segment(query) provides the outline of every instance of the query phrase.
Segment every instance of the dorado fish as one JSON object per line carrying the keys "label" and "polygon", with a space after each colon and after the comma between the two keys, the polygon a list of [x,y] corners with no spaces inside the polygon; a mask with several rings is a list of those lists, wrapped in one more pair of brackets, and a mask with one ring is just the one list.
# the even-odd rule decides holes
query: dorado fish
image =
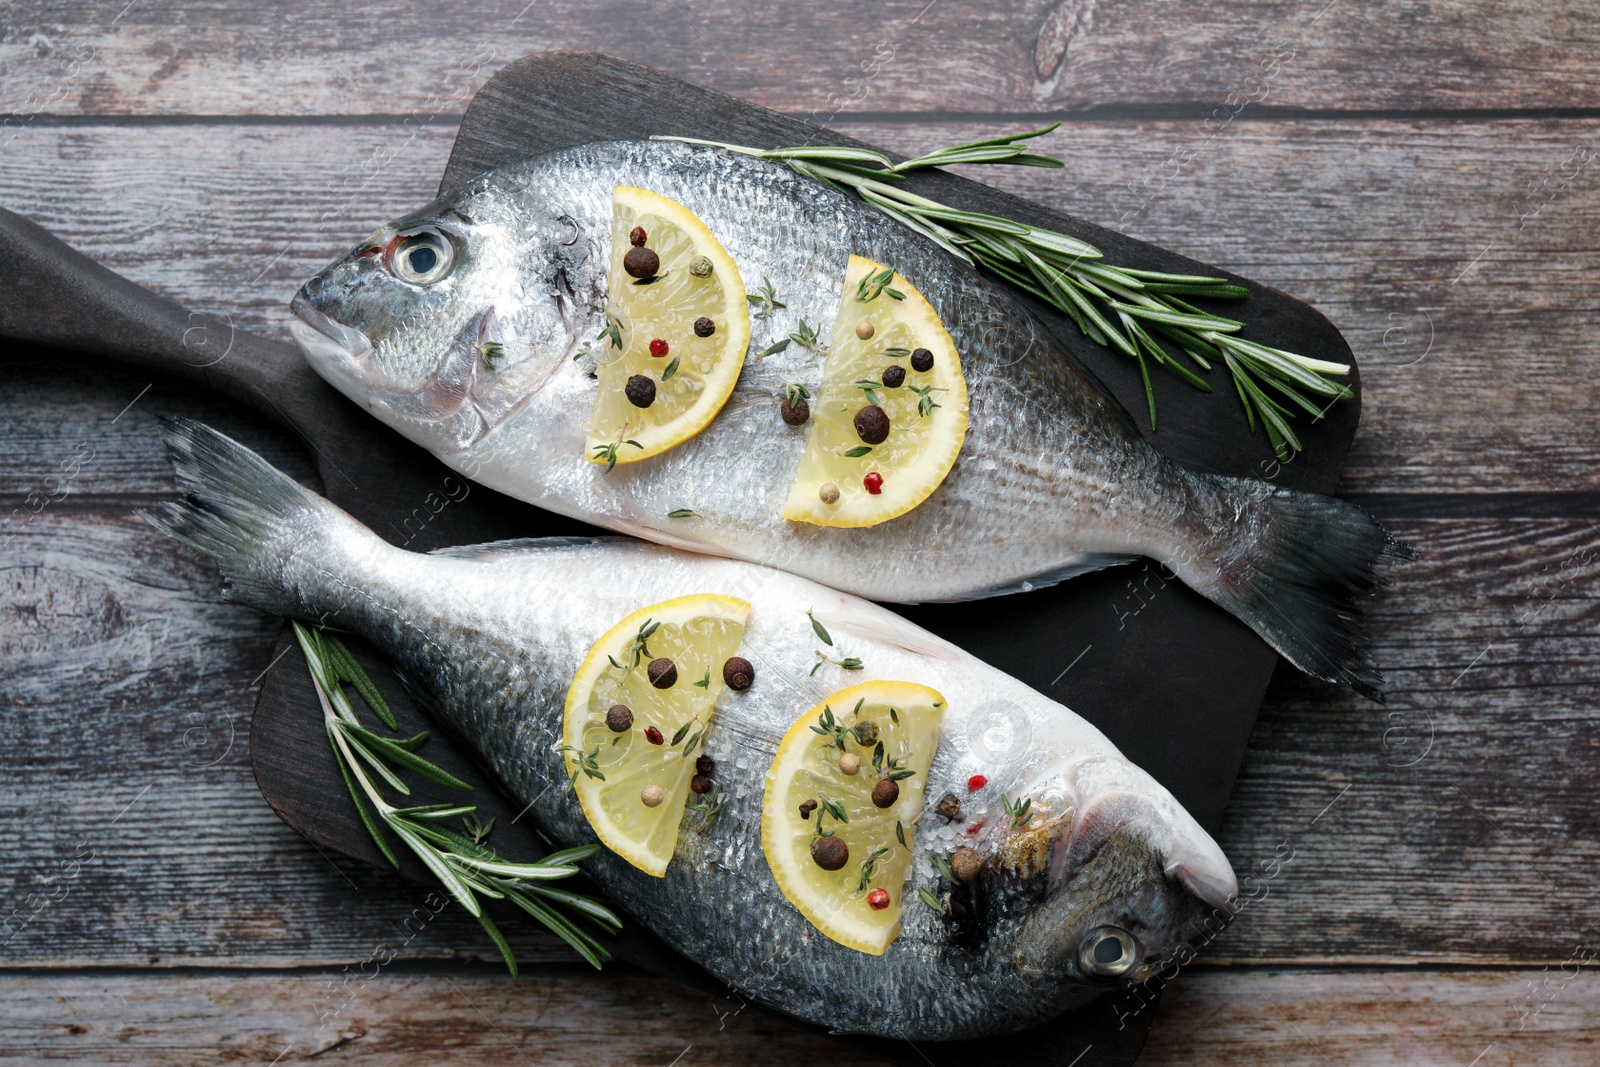
{"label": "dorado fish", "polygon": [[[365,636],[393,659],[443,719],[478,750],[547,837],[564,847],[598,840],[562,752],[564,705],[602,633],[643,606],[689,595],[734,598],[747,605],[737,677],[694,691],[686,663],[681,685],[716,702],[710,726],[684,750],[716,765],[721,805],[714,821],[685,820],[664,873],[657,877],[606,848],[588,861],[590,873],[625,914],[740,992],[834,1031],[922,1039],[954,1039],[1017,1030],[1187,959],[1232,913],[1237,881],[1222,851],[1165,789],[1073,712],[876,605],[777,570],[619,538],[512,541],[419,554],[393,547],[238,444],[196,423],[173,419],[167,438],[185,498],[144,517],[159,529],[216,561],[228,584],[223,596],[273,614],[332,623]],[[800,821],[810,814],[765,804],[782,738],[813,735],[804,716],[846,681],[836,665],[815,671],[818,626],[859,659],[847,681],[921,687],[942,693],[937,755],[897,781],[919,787],[916,809],[901,813],[906,884],[881,887],[907,901],[898,935],[877,955],[824,936],[779,887],[763,845],[763,817]],[[985,740],[998,715],[1008,723],[1011,744]],[[868,917],[879,902],[858,896],[853,904]]]}
{"label": "dorado fish", "polygon": [[[1381,700],[1380,680],[1355,598],[1383,581],[1378,566],[1407,555],[1366,512],[1335,499],[1192,470],[1162,456],[1034,318],[1001,290],[931,242],[842,193],[750,155],[663,141],[618,141],[563,149],[489,172],[371,234],[355,250],[311,279],[293,300],[295,336],[315,370],[357,403],[470,478],[546,509],[660,543],[773,565],[873,600],[903,603],[961,600],[1035,588],[1143,555],[1164,562],[1189,586],[1240,618],[1299,669]],[[816,394],[822,373],[818,339],[831,336],[852,254],[891,267],[925,296],[958,352],[967,390],[965,441],[941,485],[913,511],[865,528],[833,528],[783,517],[807,439],[784,425],[799,385]],[[726,404],[701,432],[648,460],[617,466],[638,443],[618,438],[603,467],[587,451],[585,425],[595,405],[594,340],[608,331],[608,276],[623,259],[612,232],[614,194],[621,188],[645,189],[684,206],[725,246],[757,311],[750,321],[750,354]]]}

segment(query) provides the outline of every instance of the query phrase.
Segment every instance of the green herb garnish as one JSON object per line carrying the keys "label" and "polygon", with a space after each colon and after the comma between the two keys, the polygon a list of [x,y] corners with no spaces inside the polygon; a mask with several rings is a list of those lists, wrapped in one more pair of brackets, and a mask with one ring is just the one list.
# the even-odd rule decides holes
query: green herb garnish
{"label": "green herb garnish", "polygon": [[679,508],[671,511],[667,514],[667,517],[674,518],[695,517],[697,513],[689,508]]}
{"label": "green herb garnish", "polygon": [[[428,738],[426,731],[407,739],[388,739],[362,726],[340,680],[349,681],[359,694],[377,691],[361,667],[354,666],[355,679],[345,673],[354,660],[341,642],[324,628],[309,628],[294,621],[294,633],[307,662],[324,717],[326,732],[343,780],[366,830],[389,863],[400,866],[384,829],[398,837],[441,883],[448,894],[481,924],[514,977],[519,973],[515,955],[477,897],[508,900],[554,933],[598,969],[611,953],[575,920],[581,919],[610,934],[621,930],[621,919],[599,901],[546,884],[579,873],[578,863],[600,851],[594,845],[557,851],[533,863],[511,863],[483,844],[495,822],[484,825],[476,817],[477,806],[445,803],[397,807],[386,802],[373,777],[404,796],[411,792],[396,770],[410,770],[449,788],[469,792],[472,787],[411,750]],[[442,825],[443,820],[461,816],[465,835]],[[383,702],[385,726],[395,728],[392,713]],[[376,714],[380,705],[368,704]]]}
{"label": "green herb garnish", "polygon": [[596,340],[609,339],[611,347],[621,349],[623,345],[621,335],[620,321],[608,314],[606,314],[606,326],[596,335]]}
{"label": "green herb garnish", "polygon": [[503,343],[496,341],[484,341],[474,346],[486,366],[493,369],[495,360],[503,356]]}
{"label": "green herb garnish", "polygon": [[1015,802],[1003,794],[1002,799],[1003,806],[1009,817],[1013,828],[1021,826],[1027,822],[1031,816],[1031,798],[1020,798]]}
{"label": "green herb garnish", "polygon": [[879,272],[869,273],[858,281],[856,300],[863,303],[870,302],[880,295],[886,295],[897,301],[906,299],[904,293],[889,286],[895,273],[892,268],[886,268]]}
{"label": "green herb garnish", "polygon": [[762,309],[754,314],[756,318],[768,318],[778,309],[787,308],[786,304],[777,300],[773,287],[768,279],[764,276],[762,285],[756,294],[747,294],[747,302],[752,305],[759,305]]}
{"label": "green herb garnish", "polygon": [[616,466],[618,449],[624,444],[631,445],[642,450],[643,446],[635,440],[628,439],[594,447],[595,458],[605,460],[605,470],[608,475]]}
{"label": "green herb garnish", "polygon": [[872,447],[865,445],[859,445],[846,450],[842,455],[847,458],[858,458],[866,455],[872,452]]}
{"label": "green herb garnish", "polygon": [[935,387],[930,385],[920,387],[913,385],[909,389],[919,396],[918,407],[919,416],[924,417],[930,415],[931,411],[942,406],[931,399],[931,392]]}
{"label": "green herb garnish", "polygon": [[671,379],[678,371],[680,364],[680,358],[675,356],[664,369],[661,379],[663,383]]}
{"label": "green herb garnish", "polygon": [[887,155],[872,149],[834,146],[804,146],[766,150],[689,138],[662,138],[710,145],[783,163],[799,173],[840,189],[849,190],[903,225],[940,245],[953,256],[986,270],[1062,311],[1092,340],[1134,358],[1140,370],[1152,429],[1157,427],[1156,402],[1147,364],[1152,361],[1196,388],[1210,393],[1211,385],[1160,343],[1173,345],[1204,373],[1219,361],[1226,366],[1253,432],[1259,421],[1280,461],[1304,448],[1287,420],[1299,409],[1317,420],[1334,401],[1354,398],[1351,388],[1332,379],[1348,375],[1350,365],[1314,359],[1241,338],[1242,322],[1205,311],[1183,298],[1240,299],[1250,290],[1223,278],[1166,273],[1107,265],[1100,250],[1079,238],[992,215],[957,210],[902,188],[907,172],[959,163],[1063,167],[1062,161],[1030,152],[1020,143],[1054,131],[1058,123],[1032,132],[1000,136],[948,147],[897,164]]}

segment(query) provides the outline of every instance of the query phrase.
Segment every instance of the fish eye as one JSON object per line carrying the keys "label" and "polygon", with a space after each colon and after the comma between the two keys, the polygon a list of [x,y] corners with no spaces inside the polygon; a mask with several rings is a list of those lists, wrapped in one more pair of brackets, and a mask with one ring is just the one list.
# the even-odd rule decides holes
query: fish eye
{"label": "fish eye", "polygon": [[453,265],[454,249],[450,241],[437,231],[425,230],[396,238],[390,248],[386,261],[392,273],[401,280],[420,285],[431,285],[441,280],[449,274]]}
{"label": "fish eye", "polygon": [[1122,976],[1132,969],[1136,959],[1136,948],[1131,935],[1122,929],[1114,926],[1102,926],[1089,931],[1079,943],[1079,966],[1086,975],[1098,978],[1113,978]]}

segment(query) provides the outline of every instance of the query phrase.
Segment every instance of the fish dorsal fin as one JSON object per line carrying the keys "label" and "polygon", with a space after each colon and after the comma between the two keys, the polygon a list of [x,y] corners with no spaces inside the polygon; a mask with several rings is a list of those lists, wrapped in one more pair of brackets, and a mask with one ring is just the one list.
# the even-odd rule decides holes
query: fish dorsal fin
{"label": "fish dorsal fin", "polygon": [[911,653],[943,661],[956,661],[967,655],[953,644],[871,602],[852,596],[839,594],[819,603],[813,609],[813,615],[830,631],[837,631],[867,640],[893,645]]}
{"label": "fish dorsal fin", "polygon": [[442,547],[429,551],[427,555],[445,558],[475,561],[488,561],[541,550],[552,550],[576,547],[585,547],[620,542],[620,538],[577,536],[554,536],[550,537],[517,538],[472,545]]}

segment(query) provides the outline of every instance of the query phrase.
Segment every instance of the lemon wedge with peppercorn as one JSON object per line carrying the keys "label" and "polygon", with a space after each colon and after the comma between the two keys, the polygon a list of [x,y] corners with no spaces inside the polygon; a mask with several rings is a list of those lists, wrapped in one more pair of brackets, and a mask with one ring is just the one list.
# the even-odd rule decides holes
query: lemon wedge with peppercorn
{"label": "lemon wedge with peppercorn", "polygon": [[682,204],[644,189],[620,186],[613,190],[612,248],[609,266],[606,326],[589,348],[597,363],[598,390],[586,429],[587,458],[608,468],[653,457],[699,433],[719,413],[737,384],[750,338],[748,304],[737,266],[705,224]]}
{"label": "lemon wedge with peppercorn", "polygon": [[750,607],[746,601],[719,595],[690,595],[645,607],[625,617],[596,642],[580,666],[568,690],[565,704],[562,752],[582,810],[602,843],[634,866],[656,877],[663,876],[674,852],[687,798],[698,771],[696,758],[724,687],[747,688],[754,677],[749,662],[736,657]]}
{"label": "lemon wedge with peppercorn", "polygon": [[925,501],[948,475],[962,447],[968,423],[968,394],[956,347],[929,302],[898,273],[871,260],[852,255],[848,263],[843,290],[803,459],[781,515],[786,519],[833,527],[868,527],[904,514]]}
{"label": "lemon wedge with peppercorn", "polygon": [[881,956],[898,934],[914,839],[914,822],[921,810],[927,774],[936,752],[946,702],[938,692],[921,684],[899,681],[874,681],[844,689],[802,716],[784,735],[768,772],[762,811],[762,845],[770,867],[783,895],[819,930],[833,940],[864,953]]}

